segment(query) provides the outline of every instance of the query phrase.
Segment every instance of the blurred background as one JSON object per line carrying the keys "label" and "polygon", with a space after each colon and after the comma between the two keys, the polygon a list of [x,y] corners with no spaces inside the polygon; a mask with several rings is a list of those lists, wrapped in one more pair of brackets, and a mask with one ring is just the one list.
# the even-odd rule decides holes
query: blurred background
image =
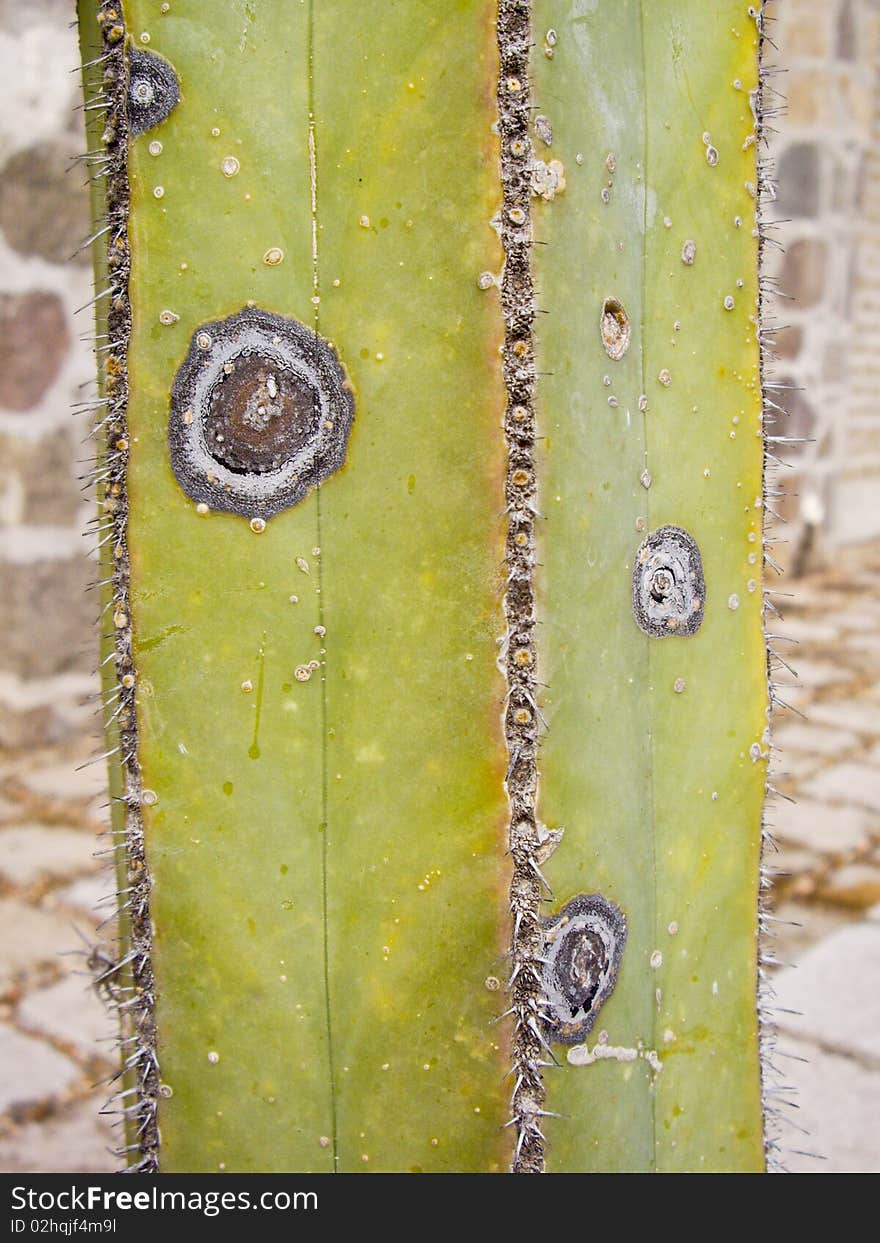
{"label": "blurred background", "polygon": [[[780,1009],[778,1108],[787,1168],[807,1172],[880,1171],[880,414],[880,0],[786,0],[771,6],[775,95],[769,94],[771,138],[779,190],[768,216],[785,223],[770,233],[765,273],[781,293],[772,312],[778,359],[770,376],[789,415],[782,431],[807,443],[782,445],[777,560],[786,573],[774,586],[783,619],[770,619],[774,648],[797,672],[779,671],[780,695],[792,708],[775,717],[777,797],[767,811],[777,842],[767,861],[778,872],[773,897],[775,943],[772,981]],[[83,529],[93,509],[78,477],[89,469],[87,427],[69,412],[91,383],[90,312],[74,314],[93,297],[89,255],[69,257],[89,231],[84,173],[70,161],[84,148],[72,0],[0,0],[0,561],[0,748],[0,1171],[107,1171],[118,1168],[100,1081],[114,1070],[113,1027],[90,987],[83,950],[111,933],[101,901],[113,887],[105,864],[106,778],[101,764],[83,766],[100,748],[95,713],[97,601],[87,588],[95,575]]]}

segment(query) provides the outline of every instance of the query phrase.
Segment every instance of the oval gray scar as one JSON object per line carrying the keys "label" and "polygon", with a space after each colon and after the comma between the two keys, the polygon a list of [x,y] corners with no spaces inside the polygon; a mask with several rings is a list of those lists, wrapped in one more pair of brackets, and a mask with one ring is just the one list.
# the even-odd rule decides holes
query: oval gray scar
{"label": "oval gray scar", "polygon": [[557,1042],[570,1045],[582,1042],[590,1032],[598,1014],[615,987],[627,934],[626,916],[616,905],[600,894],[577,895],[567,903],[558,914],[544,921],[545,945],[542,984],[546,1009],[545,1016],[550,1037]]}
{"label": "oval gray scar", "polygon": [[644,540],[635,557],[632,578],[633,611],[636,623],[643,632],[652,637],[691,636],[699,629],[704,615],[706,588],[700,551],[694,538],[678,526],[668,525],[657,529]]}

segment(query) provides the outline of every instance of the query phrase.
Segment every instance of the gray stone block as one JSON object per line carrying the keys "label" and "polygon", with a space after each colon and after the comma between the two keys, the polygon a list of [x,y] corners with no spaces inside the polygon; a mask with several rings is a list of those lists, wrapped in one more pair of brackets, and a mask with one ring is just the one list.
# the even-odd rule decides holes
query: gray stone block
{"label": "gray stone block", "polygon": [[57,294],[46,289],[18,294],[0,293],[0,406],[22,413],[39,402],[58,377],[70,346],[70,331],[65,307]]}
{"label": "gray stone block", "polygon": [[767,823],[776,837],[808,847],[813,850],[829,853],[848,851],[864,844],[875,820],[867,810],[856,806],[833,806],[805,798],[793,803],[778,799],[768,806],[766,814]]}
{"label": "gray stone block", "polygon": [[819,942],[853,922],[853,914],[833,906],[814,903],[805,903],[789,900],[775,907],[770,936],[767,943],[775,956],[786,964],[799,963],[807,951]]}
{"label": "gray stone block", "polygon": [[49,987],[32,992],[23,999],[17,1010],[17,1023],[31,1033],[54,1038],[83,1058],[98,1058],[110,1062],[116,1059],[117,1022],[94,991],[88,976],[72,973]]}
{"label": "gray stone block", "polygon": [[86,831],[66,828],[37,825],[25,825],[0,830],[0,874],[13,885],[26,887],[44,878],[63,878],[94,870],[100,865],[93,855],[98,846],[97,836]]}
{"label": "gray stone block", "polygon": [[774,731],[773,740],[783,754],[783,766],[788,753],[792,751],[803,751],[818,755],[836,756],[851,750],[859,745],[859,739],[856,734],[843,730],[825,727],[817,722],[789,722]]}
{"label": "gray stone block", "polygon": [[98,797],[106,799],[108,779],[106,765],[100,762],[88,763],[83,767],[78,767],[84,762],[80,759],[72,759],[25,773],[23,778],[29,788],[48,797],[66,800],[86,800]]}
{"label": "gray stone block", "polygon": [[0,1114],[15,1108],[21,1108],[49,1100],[63,1094],[77,1082],[81,1073],[77,1064],[42,1040],[22,1034],[7,1025],[0,1025]]}
{"label": "gray stone block", "polygon": [[834,726],[859,733],[876,736],[880,735],[880,704],[864,700],[831,700],[814,704],[809,710],[809,720]]}
{"label": "gray stone block", "polygon": [[800,685],[809,689],[818,689],[831,685],[852,680],[854,673],[844,665],[824,660],[816,660],[802,657],[792,654],[789,662],[794,670]]}
{"label": "gray stone block", "polygon": [[4,589],[0,599],[0,628],[4,636],[3,666],[26,679],[68,672],[89,672],[95,665],[98,646],[96,620],[99,607],[93,593],[86,594],[87,584],[96,578],[96,569],[83,555],[56,560],[42,560],[29,563],[5,562],[2,567]]}
{"label": "gray stone block", "polygon": [[877,1120],[880,1115],[880,1072],[867,1069],[850,1059],[825,1052],[808,1043],[785,1038],[780,1040],[780,1052],[795,1056],[778,1058],[777,1062],[786,1082],[795,1089],[793,1098],[799,1109],[781,1108],[781,1114],[792,1114],[795,1122],[806,1134],[785,1126],[783,1162],[788,1171],[802,1173],[864,1173],[880,1171],[880,1147],[877,1142]]}
{"label": "gray stone block", "polygon": [[115,880],[109,868],[105,866],[97,873],[83,877],[55,892],[52,896],[53,903],[69,908],[85,915],[95,924],[103,922],[115,910]]}
{"label": "gray stone block", "polygon": [[72,919],[31,906],[14,898],[1,898],[0,906],[0,994],[14,988],[20,979],[41,966],[50,965],[60,967],[67,964],[61,955],[82,947],[77,937]]}
{"label": "gray stone block", "polygon": [[876,986],[880,976],[880,924],[863,920],[837,932],[806,953],[796,968],[782,971],[774,978],[777,1005],[783,1009],[801,1014],[780,1013],[778,1019],[780,1028],[802,1040],[818,1044],[831,1051],[860,1058],[880,1069],[880,989]]}
{"label": "gray stone block", "polygon": [[793,143],[781,155],[778,165],[778,183],[776,210],[783,216],[814,217],[818,214],[819,200],[819,148],[813,143]]}
{"label": "gray stone block", "polygon": [[119,1161],[110,1150],[122,1142],[111,1128],[110,1121],[99,1113],[100,1097],[78,1103],[47,1119],[17,1127],[10,1133],[0,1137],[0,1170],[9,1173],[112,1173],[119,1169]]}
{"label": "gray stone block", "polygon": [[826,769],[810,780],[803,787],[804,792],[811,797],[860,805],[880,813],[880,768],[865,764],[845,762]]}

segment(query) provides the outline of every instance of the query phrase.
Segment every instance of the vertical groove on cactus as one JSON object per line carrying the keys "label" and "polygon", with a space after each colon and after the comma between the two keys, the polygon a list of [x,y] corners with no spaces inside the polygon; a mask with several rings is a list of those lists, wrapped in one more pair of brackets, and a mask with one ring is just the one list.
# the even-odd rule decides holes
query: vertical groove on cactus
{"label": "vertical groove on cactus", "polygon": [[529,0],[499,0],[497,25],[500,66],[497,96],[501,145],[502,208],[500,229],[504,251],[501,303],[505,332],[503,369],[506,391],[505,426],[508,454],[505,492],[508,518],[506,547],[507,589],[505,594],[507,691],[504,722],[509,764],[506,781],[510,812],[509,845],[513,866],[510,893],[512,928],[510,993],[514,1028],[512,1118],[517,1133],[512,1170],[521,1174],[544,1171],[542,1048],[546,1046],[542,970],[544,931],[541,919],[541,874],[537,863],[538,829],[536,814],[539,712],[535,697],[537,678],[534,583],[536,498],[533,323],[535,312],[530,260],[532,167],[530,66],[531,16]]}

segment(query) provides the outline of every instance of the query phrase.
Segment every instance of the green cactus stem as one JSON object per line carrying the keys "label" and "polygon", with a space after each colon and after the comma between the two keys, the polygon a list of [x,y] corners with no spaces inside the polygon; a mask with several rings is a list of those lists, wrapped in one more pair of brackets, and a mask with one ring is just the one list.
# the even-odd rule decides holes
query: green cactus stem
{"label": "green cactus stem", "polygon": [[[548,1078],[549,1109],[590,1121],[582,1127],[554,1121],[548,1169],[755,1169],[763,1167],[758,1045],[756,916],[768,705],[762,620],[762,413],[758,317],[755,113],[759,31],[743,5],[620,4],[591,6],[535,0],[535,38],[554,54],[534,57],[535,95],[552,126],[552,143],[540,153],[565,165],[565,193],[533,210],[536,284],[549,311],[539,342],[542,500],[546,516],[539,546],[545,717],[549,725],[541,756],[541,811],[551,829],[564,825],[565,837],[545,871],[559,897],[595,887],[626,911],[629,939],[617,989],[587,1044],[569,1050],[563,1070]],[[646,536],[670,524],[686,530],[699,546],[705,577],[704,613],[697,632],[647,636],[633,622],[632,570]],[[602,312],[608,298],[616,299],[628,323],[629,344],[617,357]]]}
{"label": "green cactus stem", "polygon": [[128,1165],[141,1171],[468,1171],[762,1169],[764,1162],[756,989],[759,856],[767,746],[756,140],[760,22],[745,6],[560,0],[405,0],[381,10],[349,0],[217,4],[79,0],[95,159],[107,186],[98,250],[99,466],[110,741],[123,903],[119,965],[109,984],[123,1014],[123,1097]]}

